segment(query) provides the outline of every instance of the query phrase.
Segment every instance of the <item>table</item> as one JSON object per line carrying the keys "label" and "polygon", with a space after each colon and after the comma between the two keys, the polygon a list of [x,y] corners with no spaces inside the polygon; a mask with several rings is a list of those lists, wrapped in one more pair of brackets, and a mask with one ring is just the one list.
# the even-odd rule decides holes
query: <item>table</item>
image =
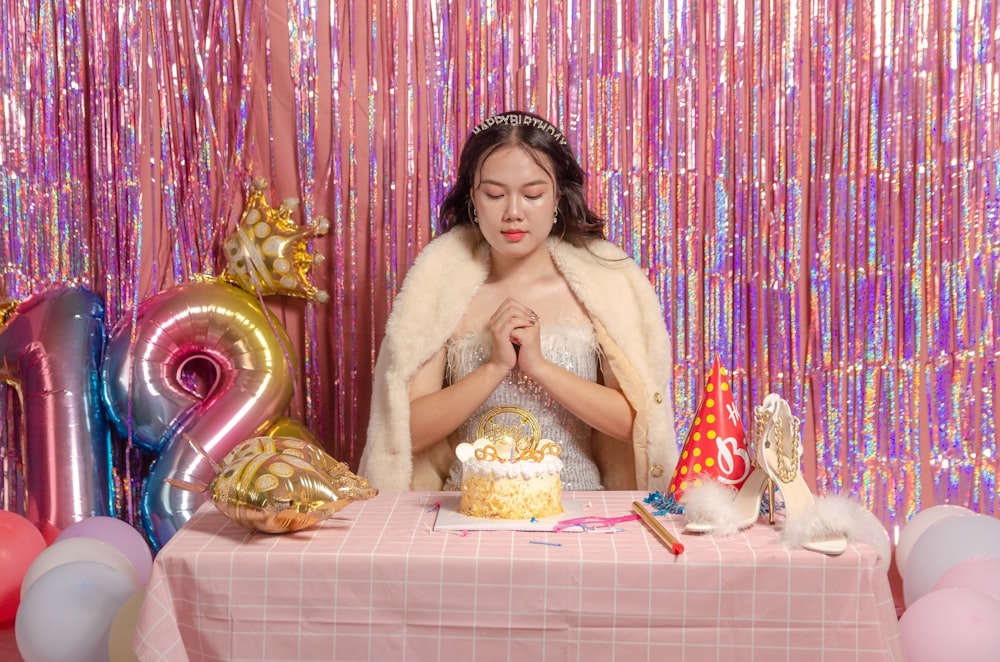
{"label": "table", "polygon": [[[138,622],[134,645],[140,660],[518,660],[827,660],[903,660],[898,622],[887,576],[873,547],[852,544],[839,558],[784,547],[774,528],[762,522],[731,538],[679,535],[687,550],[674,557],[640,520],[624,522],[613,532],[433,531],[436,506],[453,493],[400,492],[353,504],[310,530],[280,535],[257,534],[234,524],[207,502],[157,554]],[[649,494],[634,492],[577,492],[563,495],[582,503],[587,515],[623,515]],[[671,514],[658,519],[677,535],[684,520]]]}

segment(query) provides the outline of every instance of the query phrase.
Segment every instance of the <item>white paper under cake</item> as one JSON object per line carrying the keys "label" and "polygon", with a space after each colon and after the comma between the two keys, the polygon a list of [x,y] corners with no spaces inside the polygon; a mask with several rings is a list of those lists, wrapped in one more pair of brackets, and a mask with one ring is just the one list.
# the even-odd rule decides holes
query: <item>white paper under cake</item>
{"label": "white paper under cake", "polygon": [[443,497],[440,501],[440,505],[434,527],[434,531],[537,531],[542,532],[553,531],[556,525],[562,520],[580,517],[584,515],[584,509],[582,504],[574,500],[562,499],[564,512],[555,516],[535,520],[527,519],[497,519],[470,517],[458,512],[460,497]]}

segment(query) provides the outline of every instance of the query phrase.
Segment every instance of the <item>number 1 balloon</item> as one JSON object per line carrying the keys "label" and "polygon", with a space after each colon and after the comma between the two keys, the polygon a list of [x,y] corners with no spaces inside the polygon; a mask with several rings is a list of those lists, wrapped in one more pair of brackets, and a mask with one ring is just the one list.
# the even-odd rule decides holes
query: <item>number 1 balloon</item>
{"label": "number 1 balloon", "polygon": [[20,398],[23,428],[21,444],[25,469],[25,514],[50,540],[68,525],[87,517],[109,514],[113,509],[110,498],[111,455],[108,426],[102,402],[100,384],[100,364],[104,343],[104,304],[98,296],[80,287],[58,286],[32,296],[15,306],[9,316],[0,326],[0,380],[12,384]]}

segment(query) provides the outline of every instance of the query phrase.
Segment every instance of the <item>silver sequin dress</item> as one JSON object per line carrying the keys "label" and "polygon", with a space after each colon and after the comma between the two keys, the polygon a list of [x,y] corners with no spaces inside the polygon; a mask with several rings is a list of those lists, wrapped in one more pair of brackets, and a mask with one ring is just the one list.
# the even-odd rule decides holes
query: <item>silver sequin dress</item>
{"label": "silver sequin dress", "polygon": [[[478,424],[486,412],[496,406],[517,405],[526,409],[537,417],[543,437],[561,444],[564,464],[561,474],[563,489],[568,491],[601,490],[600,473],[593,459],[591,448],[592,428],[572,414],[546,394],[541,387],[515,367],[493,393],[456,432],[456,439],[471,442],[475,440]],[[599,362],[599,346],[592,326],[577,322],[564,321],[543,327],[541,335],[542,354],[549,361],[585,379],[596,382]],[[447,383],[453,383],[465,377],[485,362],[491,354],[490,335],[484,330],[452,339],[447,348]],[[443,489],[447,491],[458,490],[461,482],[461,463],[455,460]]]}

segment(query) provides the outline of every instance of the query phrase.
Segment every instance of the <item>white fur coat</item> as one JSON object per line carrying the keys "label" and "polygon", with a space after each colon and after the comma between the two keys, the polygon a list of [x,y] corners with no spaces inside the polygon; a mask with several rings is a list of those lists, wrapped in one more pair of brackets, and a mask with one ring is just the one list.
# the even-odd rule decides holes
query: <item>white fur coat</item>
{"label": "white fur coat", "polygon": [[[667,490],[678,455],[671,394],[672,352],[659,300],[646,276],[626,254],[610,242],[595,239],[584,249],[550,238],[548,246],[554,262],[592,319],[603,354],[602,363],[606,383],[618,385],[636,412],[631,444],[595,433],[594,450],[606,489]],[[475,228],[459,226],[433,239],[415,260],[393,304],[375,369],[370,421],[359,473],[381,490],[440,490],[455,455],[447,439],[418,454],[411,453],[408,385],[418,369],[446,343],[462,319],[475,292],[485,280],[489,267],[488,251],[481,248]]]}

